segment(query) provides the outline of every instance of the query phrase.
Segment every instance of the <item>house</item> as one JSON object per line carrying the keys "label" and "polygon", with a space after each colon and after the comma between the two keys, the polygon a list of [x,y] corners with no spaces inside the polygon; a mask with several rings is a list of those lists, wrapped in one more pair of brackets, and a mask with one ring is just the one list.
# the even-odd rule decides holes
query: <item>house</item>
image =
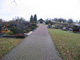
{"label": "house", "polygon": [[42,23],[41,24],[46,22],[41,18],[38,20],[38,23]]}

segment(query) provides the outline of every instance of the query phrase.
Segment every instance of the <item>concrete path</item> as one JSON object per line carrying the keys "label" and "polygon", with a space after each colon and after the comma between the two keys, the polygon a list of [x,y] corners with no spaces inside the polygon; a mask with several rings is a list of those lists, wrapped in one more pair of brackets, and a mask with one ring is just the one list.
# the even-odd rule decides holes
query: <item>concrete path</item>
{"label": "concrete path", "polygon": [[53,41],[50,36],[50,35],[46,26],[41,24],[32,34],[24,39],[24,41],[23,41],[11,51],[6,55],[4,57],[2,60],[62,60],[58,53],[56,49]]}

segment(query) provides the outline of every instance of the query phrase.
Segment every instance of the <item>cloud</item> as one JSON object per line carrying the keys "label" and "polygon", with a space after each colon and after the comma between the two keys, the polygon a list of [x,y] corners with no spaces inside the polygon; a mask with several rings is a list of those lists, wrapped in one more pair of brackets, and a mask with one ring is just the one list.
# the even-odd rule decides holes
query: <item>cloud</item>
{"label": "cloud", "polygon": [[1,0],[0,3],[1,3],[0,10],[0,17],[2,17],[2,18],[7,20],[11,19],[11,18],[16,16],[23,17],[27,20],[29,20],[30,16],[36,14],[38,15],[38,19],[41,18],[45,19],[48,18],[56,18],[54,17],[60,18],[64,18],[68,19],[69,18],[73,18],[75,21],[76,19],[79,20],[80,19],[79,14],[80,14],[79,10],[80,12],[80,1],[78,0],[16,0],[17,5],[16,6],[14,2],[12,3],[10,3],[14,0]]}

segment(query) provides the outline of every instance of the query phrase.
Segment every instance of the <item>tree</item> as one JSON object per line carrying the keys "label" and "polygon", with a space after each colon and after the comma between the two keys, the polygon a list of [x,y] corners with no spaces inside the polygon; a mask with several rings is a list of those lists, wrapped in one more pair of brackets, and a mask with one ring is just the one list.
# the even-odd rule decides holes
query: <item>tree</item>
{"label": "tree", "polygon": [[32,16],[31,14],[30,21],[30,22],[34,22],[33,14]]}
{"label": "tree", "polygon": [[9,21],[9,22],[13,23],[17,22],[15,23],[25,23],[25,19],[22,17],[17,17],[19,16],[16,17]]}
{"label": "tree", "polygon": [[37,15],[35,13],[34,18],[34,22],[37,23]]}
{"label": "tree", "polygon": [[61,17],[59,20],[58,18],[58,22],[60,22],[60,24],[63,20]]}
{"label": "tree", "polygon": [[63,19],[63,23],[66,22],[66,19]]}
{"label": "tree", "polygon": [[72,19],[68,19],[68,23],[70,24],[74,22],[73,21]]}
{"label": "tree", "polygon": [[58,19],[56,18],[54,18],[53,21],[58,22]]}
{"label": "tree", "polygon": [[11,2],[16,4],[14,5],[17,5],[16,1],[14,0]]}
{"label": "tree", "polygon": [[66,19],[60,18],[60,20],[59,18],[60,22],[64,23],[65,21],[66,23]]}
{"label": "tree", "polygon": [[20,18],[19,19],[20,23],[24,23],[25,21],[26,20],[22,17]]}

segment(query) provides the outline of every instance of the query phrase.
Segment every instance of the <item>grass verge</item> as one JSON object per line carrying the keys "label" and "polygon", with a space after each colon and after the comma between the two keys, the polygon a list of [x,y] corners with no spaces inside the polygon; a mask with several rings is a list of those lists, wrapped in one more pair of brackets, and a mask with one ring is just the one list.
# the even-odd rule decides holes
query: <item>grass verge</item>
{"label": "grass verge", "polygon": [[25,39],[20,39],[8,38],[0,38],[0,59],[6,54],[14,47],[18,44],[23,40]]}
{"label": "grass verge", "polygon": [[76,33],[73,33],[69,31],[63,31],[59,29],[48,29],[52,38],[53,39],[58,50],[63,59],[64,60],[80,60],[80,34]]}

